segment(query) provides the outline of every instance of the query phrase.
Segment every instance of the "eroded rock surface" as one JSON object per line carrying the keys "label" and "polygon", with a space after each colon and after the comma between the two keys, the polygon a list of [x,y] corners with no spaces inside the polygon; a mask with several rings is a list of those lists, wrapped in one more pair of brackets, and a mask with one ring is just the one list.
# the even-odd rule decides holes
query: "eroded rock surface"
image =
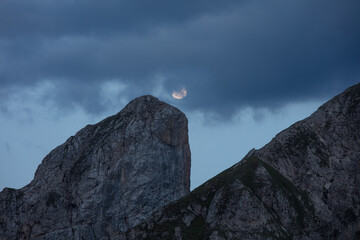
{"label": "eroded rock surface", "polygon": [[39,166],[31,183],[19,190],[6,188],[0,193],[0,239],[109,239],[109,236],[128,229],[144,221],[157,209],[183,196],[189,192],[190,182],[190,150],[188,142],[187,117],[177,109],[151,96],[143,96],[132,101],[120,112],[94,125],[88,125],[64,143],[49,153]]}
{"label": "eroded rock surface", "polygon": [[[122,112],[95,125],[88,126],[48,155],[38,169],[34,180],[21,190],[5,189],[0,195],[0,239],[22,238],[27,239],[126,239],[260,239],[360,239],[360,83],[330,100],[309,117],[295,124],[278,134],[269,144],[258,150],[253,150],[241,161],[185,196],[189,189],[190,157],[187,134],[187,120],[181,112],[149,96],[142,97],[130,103]],[[177,202],[171,202],[182,196]]]}
{"label": "eroded rock surface", "polygon": [[124,233],[116,235],[113,239],[250,239],[342,239],[360,239],[360,84],[356,84],[320,107],[315,113],[278,134],[270,143],[258,150],[252,150],[242,161],[218,175],[176,202],[159,211],[149,220]]}

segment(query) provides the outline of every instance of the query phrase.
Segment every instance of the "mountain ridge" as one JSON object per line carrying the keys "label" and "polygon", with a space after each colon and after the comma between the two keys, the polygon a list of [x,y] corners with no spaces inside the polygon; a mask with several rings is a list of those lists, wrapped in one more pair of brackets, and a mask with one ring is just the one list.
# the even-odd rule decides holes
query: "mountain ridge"
{"label": "mountain ridge", "polygon": [[275,136],[268,144],[258,150],[253,149],[238,163],[219,174],[194,190],[189,194],[164,208],[153,215],[151,219],[122,234],[114,237],[120,239],[360,239],[360,117],[360,84],[356,84],[328,101],[309,117],[295,123]]}
{"label": "mountain ridge", "polygon": [[187,118],[180,110],[165,103],[152,96],[146,95],[133,100],[121,111],[117,114],[107,118],[97,124],[86,126],[48,154],[39,166],[32,181],[23,188],[17,190],[13,189],[4,189],[0,194],[0,239],[97,239],[105,237],[113,232],[123,231],[143,221],[155,210],[189,192],[190,184],[190,149],[188,139]]}
{"label": "mountain ridge", "polygon": [[[97,124],[87,126],[50,153],[39,167],[32,182],[21,190],[5,189],[0,194],[0,239],[99,239],[103,240],[142,239],[318,239],[360,239],[360,83],[331,99],[309,116],[277,134],[268,144],[258,150],[252,149],[242,160],[190,192],[190,150],[188,141],[186,116],[177,109],[151,96],[143,96],[131,102],[118,114],[107,118]],[[159,194],[161,201],[151,194]],[[59,215],[61,209],[68,213]],[[143,159],[154,159],[150,163]],[[127,198],[121,198],[123,192]],[[160,158],[163,162],[157,165]],[[109,171],[109,166],[115,170]]]}

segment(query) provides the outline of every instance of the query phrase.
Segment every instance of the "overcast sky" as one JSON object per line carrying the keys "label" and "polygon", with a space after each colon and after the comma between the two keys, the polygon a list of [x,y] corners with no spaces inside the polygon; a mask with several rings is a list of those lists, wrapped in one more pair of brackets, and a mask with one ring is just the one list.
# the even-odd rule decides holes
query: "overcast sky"
{"label": "overcast sky", "polygon": [[[178,107],[187,114],[190,121],[190,141],[192,153],[192,188],[240,160],[252,147],[259,148],[268,142],[276,133],[308,115],[327,100],[360,80],[360,0],[300,0],[296,1],[280,0],[216,0],[153,1],[119,0],[96,1],[92,0],[1,0],[0,7],[0,187],[22,187],[31,180],[37,166],[48,152],[89,123],[94,123],[121,110],[129,100],[141,95],[151,94]],[[188,95],[182,100],[173,99],[170,94],[185,87]]]}

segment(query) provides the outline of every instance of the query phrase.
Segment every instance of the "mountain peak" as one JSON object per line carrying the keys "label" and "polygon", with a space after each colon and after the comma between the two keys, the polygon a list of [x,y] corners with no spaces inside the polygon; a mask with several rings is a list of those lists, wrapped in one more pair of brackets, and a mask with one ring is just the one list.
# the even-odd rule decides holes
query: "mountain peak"
{"label": "mountain peak", "polygon": [[161,101],[157,98],[151,95],[144,95],[139,97],[138,97],[129,102],[125,108],[136,108],[135,106],[141,105],[148,106],[153,106],[167,104]]}
{"label": "mountain peak", "polygon": [[73,239],[77,238],[96,239],[107,236],[119,231],[124,231],[145,220],[157,209],[175,200],[188,193],[190,189],[190,151],[188,137],[187,117],[179,110],[165,103],[150,95],[146,95],[135,99],[116,115],[107,118],[96,124],[87,126],[47,155],[37,169],[34,180],[30,184],[19,190],[11,189],[6,189],[0,193],[0,236],[11,239]]}
{"label": "mountain peak", "polygon": [[161,239],[161,236],[170,236],[174,239],[253,239],[257,240],[268,239],[359,239],[360,235],[360,126],[360,84],[357,84],[327,102],[309,117],[294,124],[274,137],[267,145],[258,150],[252,150],[238,163],[208,181],[177,202],[167,205],[150,219],[127,232],[117,235],[123,239]]}
{"label": "mountain peak", "polygon": [[257,150],[253,149],[238,163],[208,181],[190,193],[190,153],[188,138],[187,118],[181,111],[149,95],[136,98],[117,114],[107,118],[97,124],[87,126],[46,156],[36,173],[34,180],[27,186],[19,190],[6,188],[0,194],[0,235],[2,239],[153,239],[360,239],[360,126],[360,84],[357,84],[327,102],[308,118],[298,122],[276,135],[267,145]]}

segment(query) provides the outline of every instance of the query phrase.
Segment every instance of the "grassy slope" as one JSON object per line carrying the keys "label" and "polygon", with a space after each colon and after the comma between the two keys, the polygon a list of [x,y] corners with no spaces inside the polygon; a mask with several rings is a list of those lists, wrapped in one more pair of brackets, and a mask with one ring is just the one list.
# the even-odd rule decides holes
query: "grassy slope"
{"label": "grassy slope", "polygon": [[[196,214],[190,225],[187,227],[183,220],[184,216],[194,213],[192,206],[200,205],[204,209],[208,209],[215,195],[219,190],[227,187],[236,181],[240,181],[250,191],[256,195],[267,183],[261,182],[264,180],[257,176],[256,171],[258,167],[264,167],[270,177],[270,181],[271,187],[281,192],[286,198],[289,204],[296,211],[296,219],[293,220],[298,227],[303,228],[305,224],[305,218],[309,217],[313,218],[313,208],[308,200],[306,194],[297,189],[291,182],[272,167],[254,156],[251,156],[246,158],[239,163],[219,174],[194,190],[190,194],[167,206],[163,210],[161,217],[154,217],[153,222],[150,226],[145,224],[136,227],[136,230],[147,232],[150,239],[173,239],[176,231],[175,228],[180,228],[184,239],[206,239],[213,230],[219,230],[219,232],[230,231],[229,229],[215,229],[220,227],[218,226],[214,228],[204,221],[204,214]],[[276,237],[270,233],[266,238],[275,239],[286,239],[291,238],[291,232],[290,234],[282,230],[284,228],[277,215],[271,207],[265,206],[278,226],[280,237]],[[227,197],[233,197],[231,192],[227,192]],[[260,199],[262,196],[256,196]]]}

